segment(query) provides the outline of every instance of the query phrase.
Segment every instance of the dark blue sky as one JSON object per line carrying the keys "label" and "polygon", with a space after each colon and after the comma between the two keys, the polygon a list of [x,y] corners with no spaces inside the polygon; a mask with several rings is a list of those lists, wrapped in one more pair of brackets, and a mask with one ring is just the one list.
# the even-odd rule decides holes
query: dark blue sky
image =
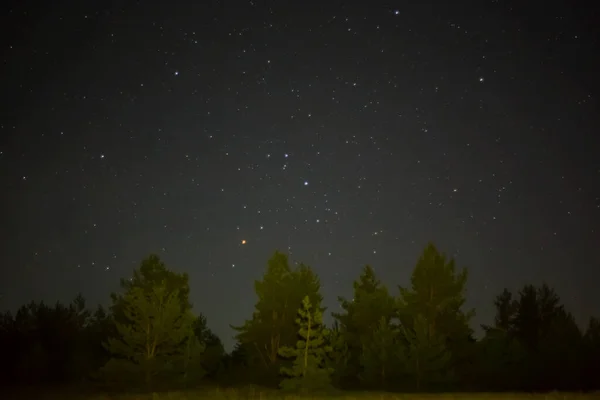
{"label": "dark blue sky", "polygon": [[351,296],[351,283],[369,262],[394,295],[398,284],[406,285],[420,252],[429,240],[470,270],[468,300],[477,310],[477,324],[493,318],[492,298],[505,287],[515,289],[528,282],[552,284],[579,321],[599,313],[600,297],[600,186],[598,72],[598,31],[592,25],[595,10],[572,9],[568,2],[547,2],[540,8],[507,1],[409,2],[255,2],[152,2],[19,2],[4,19],[0,124],[0,184],[3,190],[0,292],[2,308],[13,309],[29,300],[68,301],[81,291],[92,303],[108,303],[109,293],[151,252],[158,253],[170,268],[190,274],[191,300],[229,347],[232,342],[229,324],[238,325],[251,315],[255,299],[252,282],[260,277],[275,248],[314,267],[321,279],[327,307],[337,311],[337,295]]}

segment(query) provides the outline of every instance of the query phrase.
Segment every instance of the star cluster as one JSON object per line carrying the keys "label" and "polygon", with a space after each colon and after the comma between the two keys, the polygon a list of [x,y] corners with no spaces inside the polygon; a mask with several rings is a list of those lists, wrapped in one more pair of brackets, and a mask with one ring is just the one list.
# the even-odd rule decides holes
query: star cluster
{"label": "star cluster", "polygon": [[10,29],[3,53],[3,109],[0,115],[0,183],[3,187],[1,305],[11,309],[32,299],[69,300],[80,290],[91,302],[107,303],[109,293],[150,252],[158,253],[170,268],[190,273],[192,302],[229,346],[232,333],[227,326],[250,316],[254,302],[253,281],[262,275],[268,258],[276,248],[289,253],[292,260],[313,266],[321,278],[327,307],[335,311],[337,295],[350,296],[351,284],[364,264],[370,263],[394,294],[398,284],[406,285],[420,251],[429,240],[470,270],[468,300],[478,309],[478,322],[492,318],[492,297],[506,286],[514,288],[526,282],[553,284],[579,320],[587,317],[600,302],[597,286],[599,279],[600,163],[597,157],[598,101],[597,59],[592,58],[597,41],[589,19],[558,3],[539,13],[515,2],[466,2],[463,8],[441,1],[400,7],[278,2],[219,2],[133,3],[103,9],[77,3],[61,8],[36,7],[24,1],[10,10]]}

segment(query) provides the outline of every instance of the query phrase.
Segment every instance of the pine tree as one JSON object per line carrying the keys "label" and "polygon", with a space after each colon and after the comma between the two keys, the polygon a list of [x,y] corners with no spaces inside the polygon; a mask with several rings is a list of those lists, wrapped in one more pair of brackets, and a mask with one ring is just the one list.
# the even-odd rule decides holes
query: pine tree
{"label": "pine tree", "polygon": [[288,257],[283,253],[276,251],[268,262],[267,269],[261,281],[255,282],[255,291],[258,298],[252,318],[246,321],[239,327],[232,326],[238,333],[236,337],[240,344],[244,345],[247,350],[248,362],[253,362],[253,373],[260,375],[261,383],[268,384],[279,379],[279,368],[281,361],[278,350],[283,346],[294,346],[297,339],[297,327],[295,323],[298,304],[302,303],[303,298],[308,295],[312,304],[321,304],[322,298],[319,292],[320,284],[318,277],[311,268],[303,264],[294,269],[290,268]]}
{"label": "pine tree", "polygon": [[407,372],[414,378],[415,385],[417,390],[421,390],[424,384],[429,383],[438,383],[447,380],[449,376],[448,365],[451,355],[446,347],[444,338],[430,331],[431,325],[423,315],[418,315],[414,320],[412,329],[403,329],[405,338],[408,343],[408,347],[405,353],[400,356],[407,361],[406,367]]}
{"label": "pine tree", "polygon": [[388,385],[394,375],[395,365],[398,361],[397,356],[401,345],[398,341],[399,333],[383,316],[373,332],[372,340],[363,343],[363,350],[361,356],[361,363],[364,369],[361,377],[364,381],[379,385],[379,389],[385,389]]}
{"label": "pine tree", "polygon": [[[153,376],[159,373],[172,379],[190,380],[202,375],[203,371],[197,364],[197,359],[203,350],[203,344],[193,338],[191,306],[189,299],[189,290],[188,275],[184,273],[180,274],[168,269],[157,255],[152,254],[141,261],[139,268],[134,270],[131,279],[121,279],[121,293],[112,293],[111,317],[116,332],[112,342],[106,342],[105,347],[114,355],[99,373],[105,380],[112,381],[136,380],[141,379],[149,384]],[[162,335],[172,336],[169,340],[165,340],[163,346],[156,346],[154,353],[135,344],[135,340],[129,342],[122,336],[122,332],[128,333],[130,329],[133,336],[141,323],[147,323],[145,331],[155,334],[157,339]],[[173,321],[173,331],[169,332],[169,320]],[[177,345],[178,337],[186,336]]]}
{"label": "pine tree", "polygon": [[110,338],[105,345],[106,349],[113,355],[113,359],[105,366],[104,371],[107,375],[128,373],[145,379],[146,384],[150,385],[154,376],[170,372],[181,371],[186,379],[193,365],[198,372],[198,366],[193,364],[203,350],[203,346],[194,335],[192,327],[193,316],[189,310],[182,310],[178,290],[168,291],[165,285],[160,285],[148,290],[149,288],[133,287],[123,296],[122,321],[116,321],[117,337]]}
{"label": "pine tree", "polygon": [[123,297],[131,288],[142,288],[147,294],[151,294],[157,286],[165,286],[167,294],[177,290],[180,307],[183,311],[191,309],[191,305],[189,301],[189,276],[185,273],[177,273],[168,269],[158,255],[152,254],[142,260],[139,267],[133,271],[133,276],[128,279],[121,279],[120,285],[123,292],[111,294],[112,302],[111,310],[113,317],[116,321],[120,321],[123,316],[122,310],[125,306]]}
{"label": "pine tree", "polygon": [[339,386],[343,384],[343,379],[347,370],[349,359],[350,361],[350,354],[348,346],[343,333],[340,329],[338,321],[335,321],[332,329],[328,331],[327,340],[328,345],[330,346],[332,350],[326,360],[327,367],[333,370],[332,377],[333,384]]}
{"label": "pine tree", "polygon": [[526,384],[521,388],[524,390],[569,389],[569,384],[579,388],[579,378],[578,367],[583,361],[576,355],[581,352],[582,333],[577,326],[572,315],[565,311],[557,292],[544,283],[539,288],[532,285],[525,285],[519,292],[519,296],[515,303],[509,329],[509,335],[517,339],[525,351],[524,366],[521,377]]}
{"label": "pine tree", "polygon": [[432,243],[429,243],[423,252],[416,265],[411,276],[411,289],[400,287],[400,302],[401,320],[404,315],[408,318],[402,323],[410,325],[417,315],[422,315],[429,325],[428,331],[432,333],[436,332],[447,336],[453,333],[471,334],[467,324],[474,314],[473,309],[465,312],[461,309],[466,301],[466,284],[469,272],[465,269],[457,272],[455,266],[455,260],[447,259],[445,255],[439,252]]}
{"label": "pine tree", "polygon": [[354,295],[352,301],[340,297],[339,301],[344,313],[332,313],[339,325],[340,332],[348,348],[349,357],[345,374],[349,377],[361,376],[365,377],[361,363],[361,356],[363,349],[363,344],[372,342],[375,327],[379,324],[382,318],[388,323],[395,317],[395,306],[393,297],[389,295],[388,290],[376,276],[373,267],[366,265],[358,280],[353,283]]}
{"label": "pine tree", "polygon": [[330,386],[332,370],[324,365],[328,353],[332,348],[326,345],[325,340],[327,333],[322,321],[322,313],[319,307],[313,307],[307,295],[302,302],[302,306],[298,311],[298,317],[296,321],[299,327],[298,333],[301,338],[294,347],[283,346],[279,350],[280,357],[293,358],[293,364],[292,368],[282,367],[280,372],[288,377],[280,383],[281,389],[292,390],[318,390],[325,389]]}
{"label": "pine tree", "polygon": [[[427,341],[443,339],[447,349],[451,354],[449,361],[450,367],[456,371],[455,377],[460,378],[467,373],[472,362],[471,357],[473,345],[472,331],[468,324],[474,314],[474,310],[463,310],[466,299],[466,284],[468,276],[468,270],[456,271],[455,262],[439,252],[433,244],[429,243],[418,260],[411,277],[411,288],[400,288],[400,297],[398,301],[399,317],[403,326],[414,332],[420,332],[428,335]],[[413,326],[417,321],[428,325],[426,329]]]}

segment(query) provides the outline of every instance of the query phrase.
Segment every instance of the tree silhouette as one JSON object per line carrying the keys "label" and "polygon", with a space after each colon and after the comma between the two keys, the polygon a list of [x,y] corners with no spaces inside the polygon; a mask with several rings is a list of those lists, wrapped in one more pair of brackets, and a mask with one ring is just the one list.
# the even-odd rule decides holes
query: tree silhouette
{"label": "tree silhouette", "polygon": [[322,297],[319,292],[320,282],[310,267],[303,264],[294,269],[290,268],[287,255],[276,251],[268,262],[267,269],[262,280],[255,282],[255,291],[258,298],[252,318],[244,322],[242,326],[232,328],[238,332],[236,337],[239,342],[247,345],[248,361],[255,363],[253,373],[258,375],[262,371],[261,383],[271,384],[279,379],[279,372],[281,361],[278,350],[283,346],[293,346],[297,339],[297,328],[295,321],[298,306],[304,297],[308,295],[312,304],[321,304]]}
{"label": "tree silhouette", "polygon": [[[366,265],[357,281],[353,282],[354,295],[352,300],[346,300],[340,296],[339,301],[343,312],[332,314],[339,324],[339,330],[348,347],[348,358],[347,367],[343,374],[349,377],[363,376],[363,381],[373,384],[370,380],[374,376],[371,371],[364,373],[364,365],[360,362],[366,344],[373,343],[374,328],[376,328],[382,319],[388,324],[395,315],[395,301],[389,294],[387,289],[376,276],[373,267]],[[380,382],[379,378],[375,379]]]}
{"label": "tree silhouette", "polygon": [[325,361],[328,352],[331,352],[331,347],[327,346],[325,338],[327,334],[322,321],[322,313],[318,306],[313,306],[307,295],[302,302],[302,306],[298,311],[296,322],[299,327],[298,334],[301,338],[294,347],[283,346],[279,350],[279,354],[285,358],[293,358],[293,364],[292,368],[282,367],[281,372],[288,377],[280,383],[281,389],[292,390],[318,390],[328,388],[330,384],[330,376],[333,371],[327,367]]}

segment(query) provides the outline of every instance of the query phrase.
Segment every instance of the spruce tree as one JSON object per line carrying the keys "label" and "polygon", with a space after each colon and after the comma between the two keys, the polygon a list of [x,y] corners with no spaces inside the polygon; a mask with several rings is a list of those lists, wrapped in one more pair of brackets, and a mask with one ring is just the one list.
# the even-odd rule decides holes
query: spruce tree
{"label": "spruce tree", "polygon": [[281,388],[287,390],[301,390],[305,391],[320,390],[330,387],[332,369],[325,365],[327,354],[332,349],[324,343],[327,332],[323,325],[322,318],[322,312],[319,307],[313,307],[307,295],[302,302],[302,306],[298,311],[296,322],[299,327],[298,333],[300,337],[295,347],[282,346],[279,350],[280,357],[294,359],[292,368],[282,367],[280,372],[286,376],[280,384]]}

